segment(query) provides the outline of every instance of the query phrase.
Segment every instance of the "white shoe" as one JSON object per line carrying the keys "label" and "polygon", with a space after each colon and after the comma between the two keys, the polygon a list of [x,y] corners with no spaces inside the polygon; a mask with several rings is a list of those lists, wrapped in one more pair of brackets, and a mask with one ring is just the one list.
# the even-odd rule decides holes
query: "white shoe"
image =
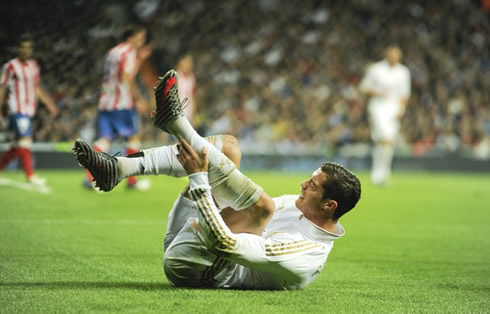
{"label": "white shoe", "polygon": [[29,183],[36,186],[42,187],[46,186],[46,179],[44,178],[39,177],[36,175],[34,175],[27,179],[28,183]]}

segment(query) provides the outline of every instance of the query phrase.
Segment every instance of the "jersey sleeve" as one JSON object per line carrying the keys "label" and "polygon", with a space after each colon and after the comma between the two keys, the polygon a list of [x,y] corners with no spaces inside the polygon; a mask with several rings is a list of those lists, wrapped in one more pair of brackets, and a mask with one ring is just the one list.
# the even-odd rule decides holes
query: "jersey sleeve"
{"label": "jersey sleeve", "polygon": [[[215,254],[224,256],[227,260],[253,269],[272,273],[293,281],[300,279],[301,269],[306,269],[304,253],[321,250],[321,246],[315,242],[299,237],[295,239],[288,236],[282,239],[282,236],[265,238],[260,236],[245,233],[235,234],[227,227],[213,201],[211,194],[211,189],[208,183],[207,173],[197,173],[189,176],[190,182],[190,195],[195,204],[202,234],[207,248]],[[303,263],[287,263],[295,258]]]}
{"label": "jersey sleeve", "polygon": [[374,65],[372,65],[368,67],[368,68],[365,75],[362,80],[359,87],[360,87],[361,92],[365,93],[371,90],[374,90],[376,86],[375,85],[375,81],[376,71]]}

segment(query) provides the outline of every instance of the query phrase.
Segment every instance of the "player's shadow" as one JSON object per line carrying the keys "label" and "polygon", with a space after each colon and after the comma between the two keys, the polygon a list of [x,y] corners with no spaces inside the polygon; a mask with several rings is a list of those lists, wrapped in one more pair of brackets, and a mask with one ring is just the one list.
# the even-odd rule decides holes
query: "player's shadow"
{"label": "player's shadow", "polygon": [[27,289],[46,289],[50,290],[89,289],[120,289],[135,290],[152,291],[174,289],[171,285],[167,283],[143,282],[0,282],[0,287],[5,287]]}

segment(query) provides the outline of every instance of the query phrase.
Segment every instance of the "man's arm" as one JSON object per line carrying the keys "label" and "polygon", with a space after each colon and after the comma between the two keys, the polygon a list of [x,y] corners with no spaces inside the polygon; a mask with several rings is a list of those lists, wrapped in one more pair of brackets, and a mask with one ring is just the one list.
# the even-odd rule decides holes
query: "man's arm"
{"label": "man's arm", "polygon": [[3,117],[2,110],[6,95],[8,78],[9,76],[9,72],[11,68],[7,62],[2,68],[0,78],[0,127],[2,126],[3,122]]}
{"label": "man's arm", "polygon": [[370,66],[367,71],[359,86],[359,89],[361,92],[369,97],[383,97],[386,95],[385,94],[376,88],[375,77],[376,73],[375,72],[375,68],[372,66]]}
{"label": "man's arm", "polygon": [[6,87],[1,85],[0,86],[0,127],[2,126],[3,122],[3,116],[2,111],[3,105],[5,98]]}
{"label": "man's arm", "polygon": [[409,99],[411,92],[411,78],[410,73],[408,69],[407,68],[404,74],[404,78],[402,84],[401,95],[400,104],[401,106],[400,111],[399,118],[400,120],[403,116],[406,110],[406,105],[407,107]]}
{"label": "man's arm", "polygon": [[44,89],[40,86],[38,86],[37,89],[37,91],[39,95],[40,100],[46,105],[52,116],[56,117],[58,113],[58,109],[54,101]]}
{"label": "man's arm", "polygon": [[153,42],[138,49],[135,59],[131,59],[130,64],[126,70],[122,72],[122,79],[123,83],[129,87],[131,93],[136,103],[136,107],[139,113],[145,113],[148,107],[147,103],[142,96],[139,89],[136,84],[135,77],[139,71],[142,64],[151,54],[153,49]]}
{"label": "man's arm", "polygon": [[122,78],[123,84],[127,85],[129,87],[131,95],[132,95],[136,103],[137,109],[140,113],[144,113],[148,107],[145,100],[143,98],[137,86],[134,78],[133,75],[129,74],[130,73],[123,72]]}

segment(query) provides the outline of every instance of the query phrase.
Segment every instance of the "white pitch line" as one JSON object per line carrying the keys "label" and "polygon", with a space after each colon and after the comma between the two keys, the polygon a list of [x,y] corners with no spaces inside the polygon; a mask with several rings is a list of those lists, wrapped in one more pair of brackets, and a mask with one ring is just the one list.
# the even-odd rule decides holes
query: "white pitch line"
{"label": "white pitch line", "polygon": [[44,194],[48,194],[52,191],[51,190],[48,186],[39,186],[28,183],[25,183],[12,180],[5,178],[0,178],[0,187],[3,186],[11,187],[23,190],[30,191],[38,192]]}

